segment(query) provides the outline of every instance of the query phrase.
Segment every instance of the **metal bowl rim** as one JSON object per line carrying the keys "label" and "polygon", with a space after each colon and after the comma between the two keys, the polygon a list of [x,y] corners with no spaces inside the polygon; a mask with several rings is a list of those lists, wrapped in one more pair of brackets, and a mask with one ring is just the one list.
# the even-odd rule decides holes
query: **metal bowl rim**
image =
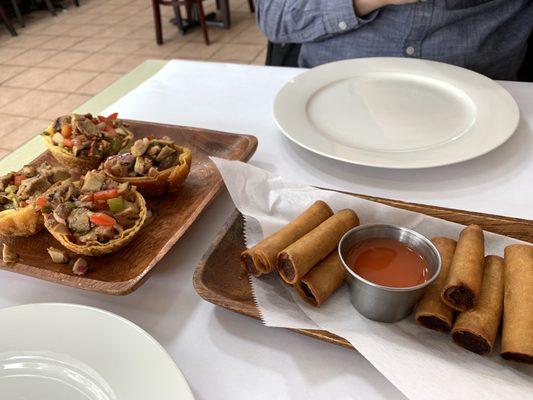
{"label": "metal bowl rim", "polygon": [[[374,223],[372,224],[368,224],[356,226],[345,233],[342,237],[338,245],[338,251],[339,257],[345,270],[352,276],[363,283],[386,291],[401,292],[411,292],[425,287],[429,285],[437,278],[441,271],[442,267],[442,262],[440,254],[434,244],[427,237],[412,229],[404,227],[399,225],[379,223]],[[434,275],[430,279],[425,282],[415,286],[405,287],[392,287],[380,285],[365,279],[357,274],[350,268],[347,265],[342,254],[341,249],[343,243],[346,238],[354,232],[372,227],[386,227],[404,231],[419,238],[428,245],[437,257],[437,269]]]}

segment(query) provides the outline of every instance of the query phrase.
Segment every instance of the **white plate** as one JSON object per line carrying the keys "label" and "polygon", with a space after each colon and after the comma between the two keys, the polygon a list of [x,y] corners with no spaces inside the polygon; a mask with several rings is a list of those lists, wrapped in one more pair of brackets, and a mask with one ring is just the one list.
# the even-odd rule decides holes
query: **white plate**
{"label": "white plate", "polygon": [[19,306],[0,310],[0,398],[14,400],[144,400],[152,399],[163,400],[169,399],[192,400],[193,396],[183,376],[173,361],[157,341],[133,323],[109,312],[86,306],[70,304],[42,303]]}
{"label": "white plate", "polygon": [[514,133],[519,121],[518,106],[510,94],[495,82],[479,74],[456,66],[425,60],[401,58],[363,58],[326,64],[303,73],[289,82],[279,91],[274,104],[274,117],[278,126],[287,137],[304,148],[327,157],[355,164],[392,168],[421,168],[439,166],[460,162],[482,155],[501,145]]}

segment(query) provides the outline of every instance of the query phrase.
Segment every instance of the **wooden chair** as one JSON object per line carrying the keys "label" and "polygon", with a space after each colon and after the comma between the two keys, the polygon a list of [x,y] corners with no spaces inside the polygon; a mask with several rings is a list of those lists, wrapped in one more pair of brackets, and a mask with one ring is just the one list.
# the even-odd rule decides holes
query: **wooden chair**
{"label": "wooden chair", "polygon": [[[191,21],[194,21],[193,26],[200,25],[203,33],[205,44],[209,45],[208,25],[212,25],[219,26],[225,29],[229,29],[230,25],[230,17],[229,0],[216,0],[217,9],[220,11],[221,21],[213,20],[214,14],[206,15],[203,6],[202,0],[152,0],[156,34],[156,41],[160,46],[163,42],[161,15],[160,5],[173,6],[175,17],[173,20],[181,33],[185,34],[186,30],[191,26]],[[249,7],[251,12],[255,12],[255,7],[254,0],[248,0]],[[185,6],[186,14],[186,24],[181,14],[180,6]]]}
{"label": "wooden chair", "polygon": [[25,21],[20,10],[17,0],[11,0],[11,3],[16,16],[19,23],[22,27],[25,27]]}
{"label": "wooden chair", "polygon": [[0,18],[12,36],[17,36],[17,33],[15,29],[7,15],[1,4],[0,5]]}
{"label": "wooden chair", "polygon": [[[176,17],[176,22],[179,30],[183,33],[184,29],[181,16],[180,6],[185,6],[189,18],[191,18],[193,12],[197,13],[198,19],[203,33],[205,44],[209,46],[209,39],[206,18],[202,0],[152,0],[156,35],[156,40],[159,45],[163,44],[161,13],[160,6],[173,6]],[[223,2],[228,0],[220,0]]]}

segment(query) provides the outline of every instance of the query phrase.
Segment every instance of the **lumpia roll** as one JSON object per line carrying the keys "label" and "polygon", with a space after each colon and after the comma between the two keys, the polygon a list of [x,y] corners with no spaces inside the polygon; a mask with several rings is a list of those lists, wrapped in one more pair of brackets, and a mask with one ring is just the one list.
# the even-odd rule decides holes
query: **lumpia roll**
{"label": "lumpia roll", "polygon": [[336,248],[325,259],[321,261],[315,266],[299,281],[294,286],[300,297],[310,304],[314,306],[318,307],[334,293],[342,284],[345,278],[345,272]]}
{"label": "lumpia roll", "polygon": [[459,315],[454,325],[451,333],[454,341],[459,345],[472,352],[483,355],[490,353],[492,351],[497,334],[501,319],[503,306],[504,276],[504,262],[502,258],[497,256],[487,256],[485,258],[481,292],[474,308],[464,312]]}
{"label": "lumpia roll", "polygon": [[251,274],[257,276],[272,272],[276,267],[276,259],[279,252],[315,228],[334,214],[331,208],[323,201],[318,200],[314,203],[301,214],[285,226],[270,236],[266,238],[251,248],[244,251],[241,255],[241,265]]}
{"label": "lumpia roll", "polygon": [[353,210],[346,209],[338,212],[307,234],[295,242],[279,253],[278,257],[277,266],[278,271],[283,280],[290,284],[294,284],[310,271],[317,263],[327,257],[337,246],[342,236],[350,229],[358,225],[359,221],[357,214]]}
{"label": "lumpia roll", "polygon": [[440,296],[447,279],[455,250],[457,244],[455,240],[444,237],[437,237],[432,239],[433,244],[435,245],[441,256],[442,262],[442,266],[440,274],[431,285],[429,285],[424,294],[416,309],[415,318],[418,323],[427,328],[439,331],[446,332],[450,331],[452,327],[454,314],[454,310],[445,304]]}
{"label": "lumpia roll", "polygon": [[507,359],[533,364],[533,245],[510,245],[505,248],[505,272],[503,325],[502,332],[501,355]]}
{"label": "lumpia roll", "polygon": [[484,238],[482,229],[476,225],[470,225],[461,232],[446,283],[443,289],[442,294],[443,301],[450,307],[458,311],[465,311],[471,309],[475,304],[480,294],[482,279],[484,259]]}

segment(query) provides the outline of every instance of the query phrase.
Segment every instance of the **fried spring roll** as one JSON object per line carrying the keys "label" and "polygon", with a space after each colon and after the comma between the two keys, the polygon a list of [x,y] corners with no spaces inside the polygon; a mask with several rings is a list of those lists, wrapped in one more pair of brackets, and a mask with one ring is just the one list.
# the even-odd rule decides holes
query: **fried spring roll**
{"label": "fried spring roll", "polygon": [[502,358],[533,364],[533,245],[510,245],[505,248],[505,280],[503,321],[501,351]]}
{"label": "fried spring roll", "polygon": [[428,287],[416,309],[415,318],[418,323],[427,328],[439,331],[446,332],[450,331],[452,327],[454,314],[454,310],[445,304],[440,296],[447,279],[453,257],[456,247],[456,241],[445,237],[437,237],[432,239],[433,244],[435,245],[441,256],[442,264],[441,272],[434,282]]}
{"label": "fried spring roll", "polygon": [[315,228],[334,214],[331,208],[324,202],[319,200],[314,203],[301,214],[288,224],[270,236],[266,238],[251,248],[244,251],[241,255],[241,265],[251,274],[255,276],[269,273],[275,270],[276,266],[276,260],[278,253],[297,240]]}
{"label": "fried spring roll", "polygon": [[481,292],[478,300],[473,308],[460,314],[457,319],[451,332],[453,340],[462,347],[477,354],[484,355],[492,351],[497,334],[501,319],[503,306],[504,278],[504,262],[502,258],[497,256],[486,256],[484,263],[484,268]]}
{"label": "fried spring roll", "polygon": [[316,265],[299,281],[294,286],[300,297],[310,304],[314,306],[318,307],[334,293],[342,284],[345,278],[345,272],[336,248],[330,254]]}
{"label": "fried spring roll", "polygon": [[461,232],[446,283],[442,291],[442,299],[448,306],[458,311],[464,311],[473,308],[480,294],[483,270],[484,258],[484,238],[482,229],[476,225],[470,225]]}
{"label": "fried spring roll", "polygon": [[337,246],[342,236],[350,229],[358,225],[359,221],[357,214],[353,210],[346,209],[338,212],[307,234],[295,242],[279,253],[277,264],[278,271],[283,280],[290,284],[294,284],[310,271],[317,263],[329,255]]}

